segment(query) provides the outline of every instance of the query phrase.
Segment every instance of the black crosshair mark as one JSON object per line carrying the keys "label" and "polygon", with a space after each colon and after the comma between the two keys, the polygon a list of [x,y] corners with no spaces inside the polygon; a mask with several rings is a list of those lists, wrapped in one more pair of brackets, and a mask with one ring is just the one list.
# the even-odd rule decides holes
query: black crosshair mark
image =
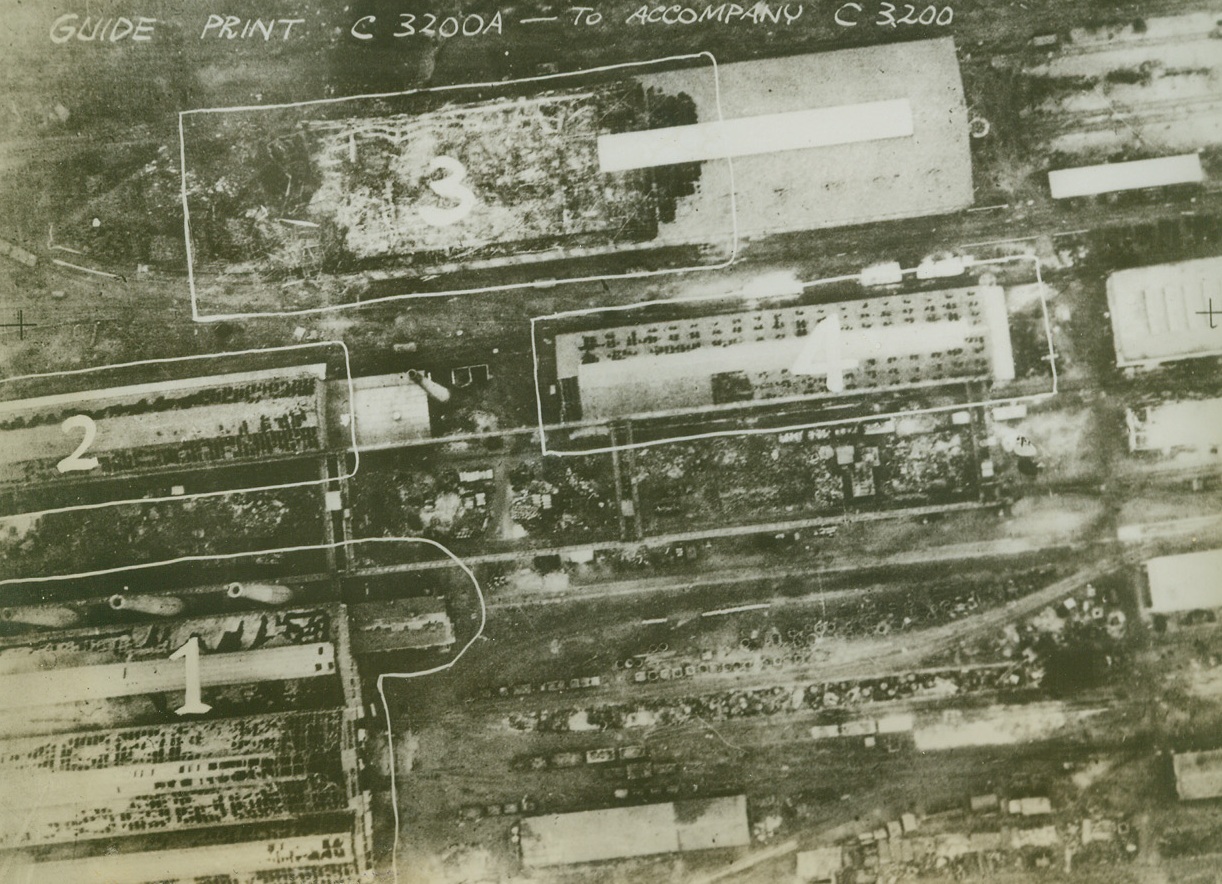
{"label": "black crosshair mark", "polygon": [[1215,310],[1212,304],[1212,297],[1208,301],[1208,305],[1206,310],[1196,312],[1196,315],[1200,315],[1208,317],[1209,328],[1213,329],[1217,327],[1214,321],[1215,316],[1222,316],[1222,308]]}
{"label": "black crosshair mark", "polygon": [[18,328],[19,339],[24,339],[24,330],[36,327],[36,324],[28,322],[24,320],[24,310],[17,310],[17,321],[8,323],[0,323],[0,328]]}

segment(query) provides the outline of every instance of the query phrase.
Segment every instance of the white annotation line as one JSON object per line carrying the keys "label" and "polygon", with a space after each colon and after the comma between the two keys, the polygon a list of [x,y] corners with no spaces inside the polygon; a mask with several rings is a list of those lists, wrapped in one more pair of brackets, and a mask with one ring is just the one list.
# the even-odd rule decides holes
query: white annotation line
{"label": "white annotation line", "polygon": [[108,575],[126,571],[140,571],[189,562],[221,561],[291,553],[355,547],[367,543],[419,543],[435,547],[455,563],[471,581],[480,605],[479,625],[474,635],[449,662],[426,670],[408,673],[383,673],[378,676],[377,689],[382,701],[386,719],[393,817],[395,821],[392,867],[395,881],[399,881],[397,862],[400,824],[396,770],[391,716],[384,689],[384,679],[389,678],[416,678],[442,672],[454,666],[483,634],[487,620],[487,602],[477,578],[469,566],[445,546],[429,538],[417,537],[374,537],[324,544],[313,544],[267,550],[214,554],[191,555],[154,563],[147,563],[82,572],[74,574],[0,580],[0,586],[28,583],[40,583],[69,580]]}
{"label": "white annotation line", "polygon": [[68,376],[149,365],[159,365],[194,360],[206,360],[257,354],[283,352],[325,347],[339,347],[343,353],[348,394],[350,420],[349,426],[353,466],[351,471],[337,477],[234,489],[123,499],[86,504],[79,504],[0,516],[0,525],[9,519],[38,517],[60,513],[102,509],[122,505],[139,505],[191,500],[213,497],[326,485],[351,479],[359,472],[360,459],[356,433],[355,396],[349,349],[343,341],[323,341],[272,348],[251,348],[238,351],[157,358],[77,369],[21,375],[0,379],[0,386],[18,381]]}
{"label": "white annotation line", "polygon": [[[1035,269],[1048,349],[1047,359],[1051,368],[1052,380],[1051,389],[1045,392],[924,408],[908,412],[890,412],[883,414],[801,423],[778,427],[749,427],[724,430],[713,430],[636,443],[567,450],[550,448],[547,441],[547,425],[544,420],[539,368],[537,325],[543,321],[597,313],[616,313],[663,305],[671,306],[706,301],[730,301],[740,296],[733,294],[707,294],[671,299],[656,299],[637,303],[575,309],[531,318],[531,344],[541,453],[546,456],[579,457],[715,438],[775,435],[820,427],[848,425],[908,415],[944,413],[974,408],[999,407],[1014,404],[1040,402],[1058,394],[1059,382],[1051,323],[1047,303],[1047,287],[1042,278],[1042,266],[1038,255],[1022,254],[965,262],[965,266],[1001,264],[1016,261],[1032,261]],[[802,289],[834,282],[859,281],[861,274],[851,274],[802,283]],[[903,275],[915,273],[917,269],[900,270]],[[559,423],[552,429],[574,429]],[[607,425],[589,424],[594,427]]]}
{"label": "white annotation line", "polygon": [[711,617],[727,615],[758,610],[765,610],[771,608],[771,603],[760,603],[756,604],[751,604],[702,612],[701,617]]}
{"label": "white annotation line", "polygon": [[[193,321],[201,323],[322,314],[400,300],[446,297],[540,288],[539,281],[387,295],[344,303],[296,309],[224,313],[205,313],[201,311],[194,270],[194,257],[186,176],[187,171],[184,118],[193,115],[272,110],[335,104],[365,99],[385,99],[423,93],[439,93],[459,90],[509,86],[531,82],[543,82],[594,74],[704,59],[710,63],[713,80],[717,124],[725,124],[718,63],[713,53],[703,51],[642,61],[626,62],[572,71],[544,74],[511,80],[455,84],[420,89],[327,98],[285,103],[192,109],[178,112],[180,175],[180,196],[184,211],[183,224],[187,265],[187,278]],[[729,253],[724,261],[715,264],[556,279],[551,285],[649,278],[696,272],[726,269],[737,261],[740,247],[735,177],[732,157],[724,156],[727,172],[730,209]]]}
{"label": "white annotation line", "polygon": [[68,262],[61,259],[53,258],[52,263],[59,266],[111,279],[126,281],[125,277],[118,274],[87,267]]}
{"label": "white annotation line", "polygon": [[519,21],[520,24],[527,24],[547,22],[554,22],[559,20],[559,16],[554,16],[550,17],[540,17],[524,18]]}
{"label": "white annotation line", "polygon": [[[396,884],[399,880],[397,857],[399,846],[401,825],[398,801],[397,776],[393,738],[393,726],[388,701],[383,687],[386,678],[406,679],[417,678],[446,671],[455,665],[484,633],[487,620],[487,604],[477,578],[471,568],[446,547],[428,538],[396,538],[426,543],[440,550],[458,566],[471,581],[480,604],[479,628],[453,658],[445,664],[416,672],[404,673],[381,673],[377,679],[377,689],[382,702],[387,728],[387,746],[391,779],[391,797],[394,822],[394,833],[391,860],[393,876]],[[380,541],[391,538],[369,538]]]}

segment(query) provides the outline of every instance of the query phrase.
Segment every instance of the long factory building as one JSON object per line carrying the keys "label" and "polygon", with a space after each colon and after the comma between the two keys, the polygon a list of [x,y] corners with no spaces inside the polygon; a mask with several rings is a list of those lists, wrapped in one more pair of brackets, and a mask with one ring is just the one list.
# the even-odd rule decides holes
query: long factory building
{"label": "long factory building", "polygon": [[[208,465],[263,461],[321,452],[327,446],[325,364],[206,376],[61,393],[0,402],[0,425],[5,443],[0,446],[0,487],[44,483],[55,480],[176,471]],[[88,442],[80,457],[97,460],[91,469],[62,469],[58,466],[83,438]],[[65,427],[65,421],[83,416],[90,423],[89,431]]]}
{"label": "long factory building", "polygon": [[682,852],[743,847],[751,843],[744,795],[731,796],[528,817],[521,823],[521,846],[523,862],[529,868],[596,862]]}
{"label": "long factory building", "polygon": [[[13,881],[82,880],[79,871],[101,869],[113,882],[258,882],[290,879],[308,884],[346,884],[369,867],[370,799],[358,783],[361,698],[344,605],[327,605],[203,618],[147,617],[135,624],[32,633],[0,639],[0,778],[8,787],[0,798],[0,866]],[[198,677],[204,700],[215,706],[203,716],[152,724],[178,705],[187,690],[187,663],[167,654],[188,633],[203,638]],[[293,698],[293,711],[267,711],[266,696],[281,696]],[[261,692],[260,685],[279,686],[272,695]],[[256,714],[234,714],[247,706]],[[309,684],[321,689],[300,693]]]}
{"label": "long factory building", "polygon": [[[674,224],[663,226],[662,237],[690,238],[691,230],[723,231],[727,207],[710,195],[734,192],[734,218],[739,234],[749,236],[832,227],[953,212],[970,206],[974,199],[968,113],[954,41],[942,38],[719,65],[716,78],[688,69],[641,75],[645,89],[691,97],[701,124],[670,129],[603,135],[598,150],[604,170],[651,164],[704,160],[697,194],[681,203]],[[716,157],[730,157],[733,165],[718,161]]]}
{"label": "long factory building", "polygon": [[1222,356],[1222,338],[1214,318],[1222,307],[1222,256],[1167,264],[1140,267],[1115,272],[1107,279],[1107,296],[1118,368],[1147,368],[1188,359]]}
{"label": "long factory building", "polygon": [[1014,379],[1015,371],[1004,289],[993,284],[942,291],[913,293],[841,302],[652,322],[555,335],[556,369],[565,421],[613,419],[639,415],[699,410],[825,396],[837,392],[886,391],[977,380],[1003,383]]}

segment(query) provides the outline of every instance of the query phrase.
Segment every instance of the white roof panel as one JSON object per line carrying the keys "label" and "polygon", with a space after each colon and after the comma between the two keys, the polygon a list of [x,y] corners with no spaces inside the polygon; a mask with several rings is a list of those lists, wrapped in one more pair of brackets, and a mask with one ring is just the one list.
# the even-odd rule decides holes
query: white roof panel
{"label": "white roof panel", "polygon": [[1146,562],[1151,604],[1149,611],[1155,613],[1170,613],[1222,607],[1222,549],[1153,558]]}

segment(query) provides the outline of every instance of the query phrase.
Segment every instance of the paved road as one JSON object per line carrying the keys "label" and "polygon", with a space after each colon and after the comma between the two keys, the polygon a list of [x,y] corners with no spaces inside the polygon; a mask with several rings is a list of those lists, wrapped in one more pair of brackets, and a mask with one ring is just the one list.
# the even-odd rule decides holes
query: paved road
{"label": "paved road", "polygon": [[[976,502],[943,505],[858,513],[849,518],[842,516],[816,517],[795,520],[737,525],[655,535],[640,541],[591,541],[586,543],[534,548],[519,548],[505,551],[464,556],[463,561],[469,565],[522,560],[531,556],[566,555],[585,552],[592,549],[633,552],[645,546],[656,547],[687,542],[762,534],[779,533],[852,523],[917,518],[929,515],[983,510],[986,505]],[[452,566],[449,558],[359,569],[359,576],[371,576],[420,571]]]}

